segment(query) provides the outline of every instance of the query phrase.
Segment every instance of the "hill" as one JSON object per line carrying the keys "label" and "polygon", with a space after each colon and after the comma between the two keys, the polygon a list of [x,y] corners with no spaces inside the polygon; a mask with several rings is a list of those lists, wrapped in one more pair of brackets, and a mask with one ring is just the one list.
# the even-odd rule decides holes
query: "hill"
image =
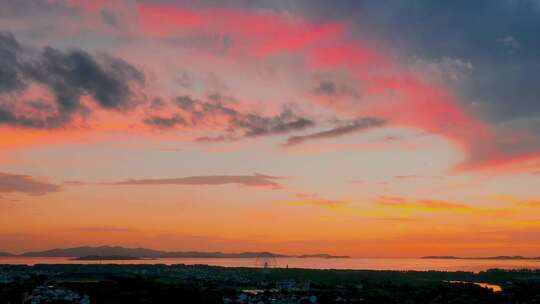
{"label": "hill", "polygon": [[71,257],[96,256],[126,256],[149,257],[160,257],[165,252],[142,248],[126,248],[118,246],[101,246],[97,247],[83,246],[82,247],[66,248],[53,249],[44,251],[36,251],[23,253],[21,256],[26,257]]}
{"label": "hill", "polygon": [[23,253],[21,256],[26,257],[74,257],[97,256],[126,256],[144,258],[241,258],[274,257],[313,257],[336,258],[346,258],[343,256],[333,256],[325,254],[317,254],[298,256],[286,255],[267,252],[248,252],[234,253],[212,252],[186,251],[162,251],[144,248],[128,248],[117,246],[100,246],[98,247],[84,246],[82,247],[53,249],[44,251],[36,251]]}
{"label": "hill", "polygon": [[513,256],[502,256],[480,257],[466,257],[446,256],[425,256],[420,258],[425,259],[451,259],[472,260],[536,260],[540,259],[540,257],[535,257]]}

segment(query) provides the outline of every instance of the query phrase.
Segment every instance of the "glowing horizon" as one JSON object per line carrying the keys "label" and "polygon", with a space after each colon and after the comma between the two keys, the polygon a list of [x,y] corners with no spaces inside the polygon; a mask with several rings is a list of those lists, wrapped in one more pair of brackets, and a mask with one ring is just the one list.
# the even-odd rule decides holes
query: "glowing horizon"
{"label": "glowing horizon", "polygon": [[[540,27],[540,7],[532,0],[513,5],[500,0],[489,4],[410,4],[345,1],[331,5],[324,1],[266,2],[232,1],[227,4],[204,1],[123,0],[119,1],[50,0],[46,1],[6,1],[0,12],[0,251],[19,252],[88,245],[112,245],[170,250],[224,251],[269,251],[287,254],[325,253],[361,257],[414,257],[432,255],[477,256],[515,255],[540,256],[540,162],[540,113],[536,83],[531,80],[538,76],[540,40],[530,29]],[[486,12],[477,23],[476,11]],[[458,37],[450,33],[465,31]]]}

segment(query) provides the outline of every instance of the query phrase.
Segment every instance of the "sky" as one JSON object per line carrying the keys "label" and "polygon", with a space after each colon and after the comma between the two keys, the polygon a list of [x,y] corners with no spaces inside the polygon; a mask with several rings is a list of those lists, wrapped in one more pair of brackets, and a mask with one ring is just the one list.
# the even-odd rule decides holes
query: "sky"
{"label": "sky", "polygon": [[0,251],[19,252],[86,245],[114,245],[160,249],[237,252],[262,250],[289,254],[324,253],[365,257],[414,257],[428,255],[488,256],[493,255],[540,256],[540,35],[540,0],[417,1],[339,0],[194,1],[150,0],[0,0]]}

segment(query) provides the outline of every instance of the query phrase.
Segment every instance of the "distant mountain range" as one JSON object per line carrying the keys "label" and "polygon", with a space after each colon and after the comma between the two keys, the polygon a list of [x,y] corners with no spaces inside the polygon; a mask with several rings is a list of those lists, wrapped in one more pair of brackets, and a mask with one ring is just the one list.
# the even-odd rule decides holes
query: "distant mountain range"
{"label": "distant mountain range", "polygon": [[540,260],[540,257],[535,257],[513,256],[502,256],[480,257],[467,257],[445,256],[424,256],[426,257],[422,257],[422,259],[453,259],[474,260]]}
{"label": "distant mountain range", "polygon": [[116,255],[112,256],[106,256],[88,255],[90,256],[86,256],[74,258],[71,260],[82,261],[106,261],[127,260],[141,260],[145,258],[143,258],[127,256],[120,256]]}
{"label": "distant mountain range", "polygon": [[[165,258],[247,258],[268,257],[285,258],[289,257],[300,258],[332,258],[347,259],[351,256],[343,256],[324,254],[287,255],[268,252],[248,252],[234,253],[212,252],[186,251],[163,251],[144,248],[128,248],[117,246],[100,246],[96,247],[88,246],[68,248],[60,248],[43,251],[33,251],[17,255],[6,252],[0,252],[0,257],[11,257],[15,256],[24,257],[56,257],[79,258],[87,260],[94,259],[103,259],[123,257],[123,259]],[[425,256],[421,259],[443,259],[466,260],[540,260],[540,257],[507,256],[469,257],[445,256]]]}
{"label": "distant mountain range", "polygon": [[[162,251],[144,248],[128,248],[117,246],[101,246],[97,247],[83,246],[84,247],[67,248],[28,252],[18,255],[22,257],[72,257],[101,256],[122,256],[136,258],[246,258],[269,257],[279,257],[318,258],[351,258],[348,256],[335,256],[327,254],[291,255],[285,255],[268,252],[251,252],[233,253],[211,252],[187,251]],[[6,253],[5,257],[11,255]]]}

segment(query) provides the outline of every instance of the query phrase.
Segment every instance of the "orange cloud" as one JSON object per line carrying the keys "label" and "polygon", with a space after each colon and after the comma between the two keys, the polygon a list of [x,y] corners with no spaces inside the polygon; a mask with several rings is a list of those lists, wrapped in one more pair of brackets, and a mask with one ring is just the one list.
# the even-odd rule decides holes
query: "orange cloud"
{"label": "orange cloud", "polygon": [[496,197],[495,198],[495,199],[502,202],[506,202],[522,207],[540,207],[540,199],[520,198],[518,197],[501,195]]}
{"label": "orange cloud", "polygon": [[300,206],[305,205],[309,205],[325,207],[330,208],[337,208],[343,206],[347,204],[347,202],[343,201],[333,200],[329,200],[321,198],[311,198],[313,199],[308,199],[296,201],[291,201],[287,203],[291,205],[296,205]]}
{"label": "orange cloud", "polygon": [[402,208],[415,211],[438,212],[461,212],[477,214],[506,214],[511,212],[511,210],[505,209],[491,209],[472,206],[460,203],[446,201],[442,200],[424,199],[413,199],[401,197],[385,196],[379,196],[376,201],[379,206],[395,208]]}

